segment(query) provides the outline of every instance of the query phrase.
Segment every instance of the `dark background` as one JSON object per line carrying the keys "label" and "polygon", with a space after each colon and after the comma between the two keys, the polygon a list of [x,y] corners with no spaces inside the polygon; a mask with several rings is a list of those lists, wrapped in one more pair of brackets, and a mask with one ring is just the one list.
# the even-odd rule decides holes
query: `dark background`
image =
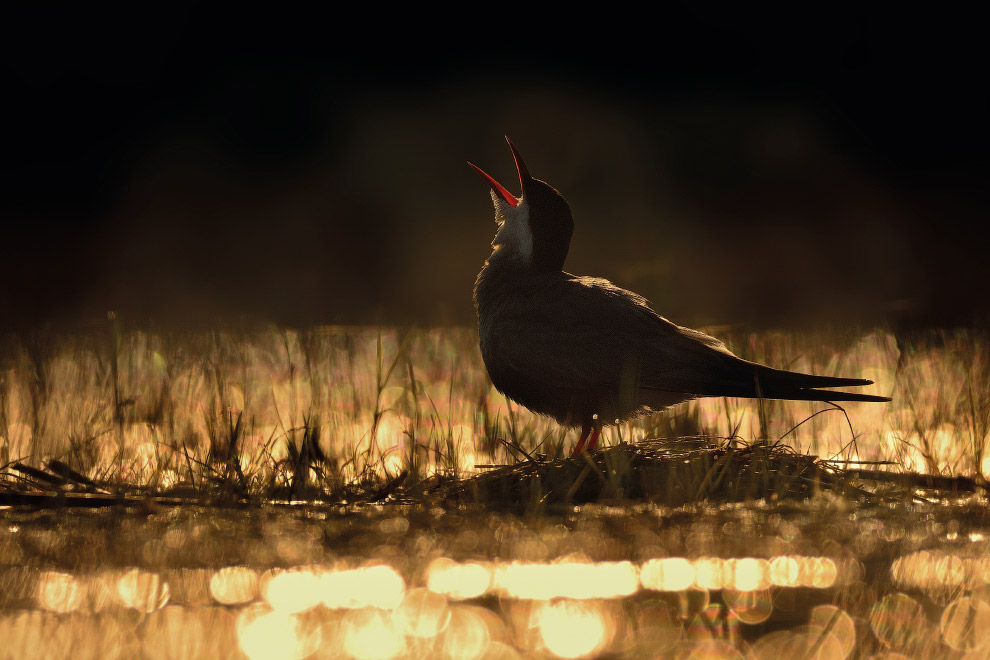
{"label": "dark background", "polygon": [[176,5],[125,14],[76,10],[21,10],[6,14],[2,65],[4,121],[0,326],[88,322],[112,310],[135,323],[210,324],[262,319],[290,323],[472,323],[471,288],[495,230],[487,189],[464,164],[470,159],[515,191],[518,185],[503,134],[511,136],[534,173],[564,192],[577,216],[568,271],[608,277],[649,297],[660,312],[681,323],[739,323],[762,326],[884,322],[919,327],[985,323],[990,308],[986,270],[988,195],[986,54],[977,19],[963,14],[844,12],[832,5],[782,13],[673,6],[652,17],[609,6],[544,14],[532,6],[469,6],[438,13],[368,4],[334,14],[214,12]]}

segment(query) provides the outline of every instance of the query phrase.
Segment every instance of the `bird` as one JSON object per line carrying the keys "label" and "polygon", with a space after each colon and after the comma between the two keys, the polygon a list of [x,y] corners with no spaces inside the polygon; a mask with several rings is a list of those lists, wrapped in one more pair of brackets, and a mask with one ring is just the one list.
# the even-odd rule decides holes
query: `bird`
{"label": "bird", "polygon": [[702,397],[742,397],[783,400],[885,402],[890,397],[824,389],[871,385],[869,379],[822,376],[777,369],[737,357],[716,337],[674,323],[655,312],[644,297],[602,278],[570,274],[563,270],[574,228],[573,211],[563,195],[545,181],[533,177],[512,141],[506,136],[517,170],[521,192],[518,198],[473,162],[467,164],[489,185],[497,228],[490,255],[476,278],[473,294],[478,323],[480,351],[493,386],[506,397],[536,413],[553,418],[561,425],[582,428],[572,456],[595,449],[603,426],[654,413],[681,402]]}

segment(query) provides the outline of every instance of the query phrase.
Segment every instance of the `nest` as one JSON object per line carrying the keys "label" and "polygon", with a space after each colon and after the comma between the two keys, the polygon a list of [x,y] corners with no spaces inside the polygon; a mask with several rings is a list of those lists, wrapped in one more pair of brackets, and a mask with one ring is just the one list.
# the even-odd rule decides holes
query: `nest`
{"label": "nest", "polygon": [[807,499],[828,490],[861,500],[884,499],[889,496],[919,498],[918,489],[970,493],[984,489],[984,485],[968,479],[906,474],[840,467],[838,462],[798,453],[784,444],[713,445],[706,439],[695,438],[672,441],[646,441],[635,445],[624,444],[575,457],[555,460],[526,460],[514,465],[502,466],[452,485],[446,493],[446,500],[466,504],[481,504],[496,508],[527,509],[547,505],[574,505],[588,503],[642,501],[673,507],[702,502],[718,503]]}

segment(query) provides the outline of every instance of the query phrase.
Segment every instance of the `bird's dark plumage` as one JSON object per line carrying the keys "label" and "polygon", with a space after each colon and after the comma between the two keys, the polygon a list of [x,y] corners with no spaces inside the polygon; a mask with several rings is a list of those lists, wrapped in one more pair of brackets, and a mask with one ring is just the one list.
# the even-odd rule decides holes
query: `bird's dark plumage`
{"label": "bird's dark plumage", "polygon": [[535,412],[551,416],[562,424],[583,426],[585,437],[590,429],[657,410],[696,397],[721,396],[823,401],[890,401],[887,397],[821,389],[872,384],[871,380],[810,375],[771,368],[735,357],[720,341],[701,332],[678,326],[652,311],[644,298],[600,278],[574,276],[562,270],[574,226],[571,211],[563,197],[549,185],[531,177],[511,141],[523,194],[517,199],[476,166],[475,170],[490,184],[499,227],[491,255],[477,277],[474,296],[478,316],[481,352],[493,384],[502,393]]}

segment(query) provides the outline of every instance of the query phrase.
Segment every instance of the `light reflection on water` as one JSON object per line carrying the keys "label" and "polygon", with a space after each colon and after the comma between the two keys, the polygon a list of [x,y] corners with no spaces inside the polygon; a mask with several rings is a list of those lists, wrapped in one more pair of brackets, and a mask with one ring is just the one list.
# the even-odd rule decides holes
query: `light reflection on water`
{"label": "light reflection on water", "polygon": [[[237,658],[350,658],[354,660],[540,658],[847,658],[896,653],[909,658],[990,656],[990,569],[984,530],[974,516],[944,517],[936,507],[911,513],[925,520],[925,533],[912,533],[890,512],[859,528],[842,523],[853,516],[862,524],[865,512],[842,514],[810,505],[802,512],[779,513],[730,508],[696,517],[667,517],[660,509],[603,513],[594,507],[527,527],[508,514],[419,512],[392,508],[331,515],[171,511],[149,517],[109,511],[61,519],[62,543],[52,542],[53,518],[6,510],[0,573],[0,658],[62,657]],[[320,545],[320,562],[272,567],[249,563],[181,568],[176,560],[211,561],[227,556],[280,558],[247,545],[278,545],[279,536],[258,531],[279,529]],[[173,548],[164,565],[105,566],[131,556],[140,562],[147,554],[130,546],[130,534]],[[614,552],[640,553],[644,547],[613,542],[631,537],[653,540],[652,557],[620,558]],[[72,553],[86,539],[104,549],[102,558]],[[196,543],[216,554],[183,553]],[[706,554],[675,554],[679,543]],[[36,554],[37,547],[56,549],[62,556]],[[476,534],[464,551],[468,523]],[[782,554],[761,553],[760,548],[785,548]],[[814,554],[815,545],[829,549],[828,554]]]}
{"label": "light reflection on water", "polygon": [[431,562],[427,569],[427,589],[455,600],[474,598],[488,593],[492,584],[493,572],[491,564],[486,562],[473,562],[459,563],[448,558],[442,557]]}
{"label": "light reflection on water", "polygon": [[591,656],[606,647],[614,636],[616,621],[614,617],[609,617],[604,609],[596,603],[565,600],[548,601],[541,605],[534,618],[535,625],[539,628],[541,639],[547,651],[558,658],[574,658]]}
{"label": "light reflection on water", "polygon": [[582,599],[597,599],[622,597],[636,593],[638,586],[638,568],[629,562],[584,562],[562,561],[558,563],[525,563],[517,562],[496,566],[492,581],[494,590],[498,593],[513,598],[532,600],[549,600],[555,598]]}

